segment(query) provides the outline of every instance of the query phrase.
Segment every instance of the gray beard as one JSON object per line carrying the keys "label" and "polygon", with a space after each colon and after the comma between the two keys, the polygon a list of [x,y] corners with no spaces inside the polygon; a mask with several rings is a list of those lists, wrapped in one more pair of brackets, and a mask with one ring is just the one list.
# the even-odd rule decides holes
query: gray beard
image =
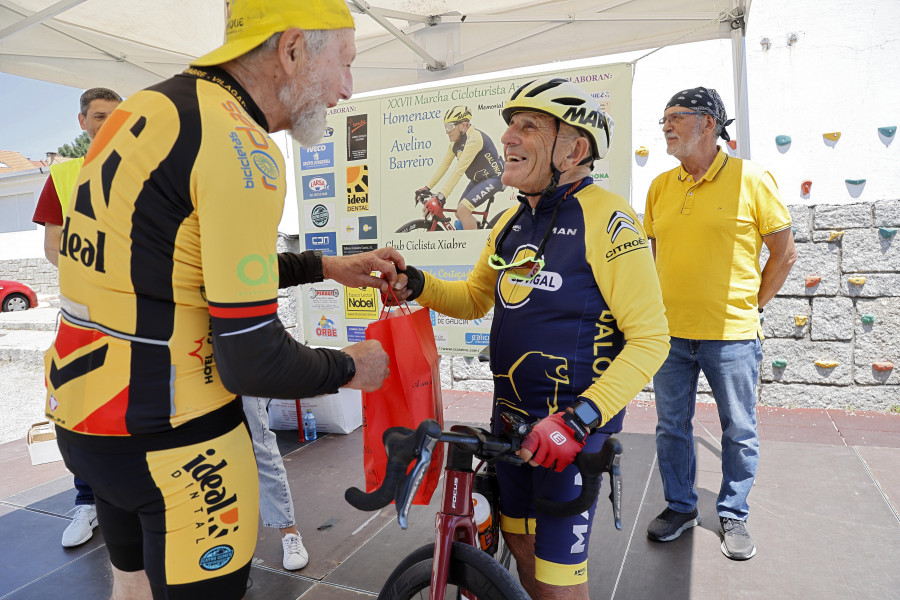
{"label": "gray beard", "polygon": [[702,133],[702,125],[698,122],[697,126],[693,129],[691,137],[688,139],[681,138],[679,144],[672,148],[667,148],[667,153],[681,160],[685,157],[692,155],[701,141]]}
{"label": "gray beard", "polygon": [[317,144],[325,132],[327,104],[322,100],[324,93],[320,76],[313,71],[305,80],[299,76],[283,86],[278,93],[278,99],[283,104],[290,107],[291,121],[291,137],[304,147],[309,147]]}

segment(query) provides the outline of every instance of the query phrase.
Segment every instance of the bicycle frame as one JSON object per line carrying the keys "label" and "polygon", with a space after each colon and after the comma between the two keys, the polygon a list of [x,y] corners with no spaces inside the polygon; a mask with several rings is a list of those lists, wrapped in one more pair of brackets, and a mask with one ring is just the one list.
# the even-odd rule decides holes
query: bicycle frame
{"label": "bicycle frame", "polygon": [[[478,547],[477,531],[473,516],[472,491],[474,471],[466,472],[445,468],[445,482],[441,508],[436,517],[435,522],[436,540],[430,594],[430,600],[444,600],[450,565],[451,548],[454,540]],[[466,591],[462,591],[466,597],[475,600]]]}
{"label": "bicycle frame", "polygon": [[[425,201],[425,219],[431,223],[428,231],[434,231],[438,229],[437,223],[440,223],[446,230],[451,231],[457,230],[451,218],[445,217],[444,213],[449,212],[456,213],[458,209],[437,206],[433,208]],[[487,200],[483,210],[472,211],[472,215],[476,217],[479,229],[483,229],[487,227],[490,208],[494,201],[495,195],[491,195]]]}
{"label": "bicycle frame", "polygon": [[[429,549],[432,565],[429,600],[445,600],[447,585],[451,578],[451,567],[454,544],[458,543],[476,548],[478,555],[489,561],[495,560],[489,553],[482,553],[474,518],[472,494],[476,474],[473,465],[475,458],[491,462],[499,460],[516,464],[524,464],[516,454],[523,440],[532,427],[513,413],[503,413],[504,434],[493,436],[485,430],[463,425],[456,425],[444,432],[435,420],[424,420],[416,430],[396,427],[386,430],[383,437],[388,459],[385,478],[377,490],[368,494],[354,487],[345,491],[345,499],[353,506],[361,510],[375,510],[396,501],[397,520],[402,530],[408,527],[407,517],[415,494],[430,463],[433,450],[438,443],[446,443],[448,447],[442,502],[435,520],[435,539],[433,550]],[[581,492],[576,499],[558,503],[541,497],[535,499],[535,507],[544,513],[574,515],[586,511],[596,501],[603,473],[609,473],[611,480],[611,500],[617,529],[621,529],[620,509],[621,491],[619,463],[623,445],[611,436],[604,443],[600,452],[593,454],[578,453],[574,462],[582,476]],[[459,587],[467,599],[475,600],[469,589]],[[508,581],[524,592],[507,573]],[[410,471],[408,466],[414,458],[416,462]]]}
{"label": "bicycle frame", "polygon": [[[455,540],[472,546],[479,547],[477,528],[474,521],[474,509],[472,501],[472,494],[475,472],[472,468],[473,452],[467,451],[454,444],[448,444],[448,458],[444,469],[445,479],[441,508],[436,517],[435,522],[436,540],[430,592],[430,600],[444,600],[450,565],[451,548]],[[469,429],[464,426],[451,426],[451,432],[460,433]],[[475,599],[466,592],[462,591],[466,598]]]}

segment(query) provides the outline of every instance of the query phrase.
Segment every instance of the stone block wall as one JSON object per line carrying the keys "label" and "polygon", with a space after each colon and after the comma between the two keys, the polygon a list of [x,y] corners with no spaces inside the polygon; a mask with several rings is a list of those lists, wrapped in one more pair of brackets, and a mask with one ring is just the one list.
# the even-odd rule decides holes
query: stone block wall
{"label": "stone block wall", "polygon": [[[838,205],[790,206],[798,258],[787,281],[775,299],[766,307],[763,318],[763,361],[761,365],[760,404],[779,406],[877,410],[882,411],[900,409],[900,378],[895,369],[885,370],[891,362],[900,369],[900,243],[896,235],[900,222],[900,201],[884,201]],[[762,259],[763,265],[768,255],[764,250]]]}
{"label": "stone block wall", "polygon": [[[798,258],[782,290],[767,306],[763,315],[763,360],[760,366],[759,401],[762,405],[887,411],[900,409],[900,301],[900,236],[892,233],[900,228],[900,200],[838,205],[790,205]],[[491,375],[486,364],[465,358],[444,356],[442,362],[442,383],[447,388],[479,391],[492,391]],[[713,401],[709,387],[701,374],[698,401]],[[807,286],[807,275],[821,278],[815,285]],[[892,370],[880,370],[889,362],[897,366]],[[768,254],[764,247],[760,263],[765,264]],[[640,396],[647,397],[653,386],[648,386]]]}
{"label": "stone block wall", "polygon": [[12,259],[0,261],[0,279],[17,281],[26,285],[40,295],[58,295],[58,271],[46,258],[42,258]]}

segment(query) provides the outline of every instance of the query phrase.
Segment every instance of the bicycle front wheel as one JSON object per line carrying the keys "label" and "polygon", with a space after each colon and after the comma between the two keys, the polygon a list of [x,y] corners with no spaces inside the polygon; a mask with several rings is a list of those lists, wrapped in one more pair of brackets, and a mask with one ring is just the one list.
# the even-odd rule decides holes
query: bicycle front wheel
{"label": "bicycle front wheel", "polygon": [[[458,598],[461,591],[468,591],[480,600],[529,600],[528,596],[521,586],[506,569],[481,550],[460,542],[454,542],[452,546],[446,599]],[[418,549],[404,559],[391,574],[378,596],[378,600],[407,600],[416,599],[425,600],[429,598],[434,551],[433,543]]]}

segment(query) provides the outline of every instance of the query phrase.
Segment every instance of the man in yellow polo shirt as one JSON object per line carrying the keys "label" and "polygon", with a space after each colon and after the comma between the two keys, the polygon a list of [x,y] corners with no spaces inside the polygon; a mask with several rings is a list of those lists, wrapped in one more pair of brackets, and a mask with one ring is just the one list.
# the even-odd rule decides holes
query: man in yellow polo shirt
{"label": "man in yellow polo shirt", "polygon": [[[656,262],[671,335],[671,348],[667,360],[654,377],[658,423],[656,431],[657,453],[667,507],[648,527],[648,538],[661,542],[672,541],[687,529],[700,524],[695,486],[696,462],[692,427],[699,373],[702,369],[715,397],[722,426],[722,482],[716,505],[722,537],[722,553],[735,560],[747,560],[757,553],[746,526],[748,511],[747,498],[756,475],[759,449],[756,416],[758,366],[762,356],[759,312],[783,285],[796,258],[790,217],[771,174],[756,164],[729,156],[717,144],[717,138],[730,139],[725,128],[730,122],[717,91],[700,87],[681,91],[671,98],[660,121],[669,153],[681,161],[679,166],[656,177],[648,193],[644,222]],[[771,255],[761,272],[759,256],[764,243]]]}

